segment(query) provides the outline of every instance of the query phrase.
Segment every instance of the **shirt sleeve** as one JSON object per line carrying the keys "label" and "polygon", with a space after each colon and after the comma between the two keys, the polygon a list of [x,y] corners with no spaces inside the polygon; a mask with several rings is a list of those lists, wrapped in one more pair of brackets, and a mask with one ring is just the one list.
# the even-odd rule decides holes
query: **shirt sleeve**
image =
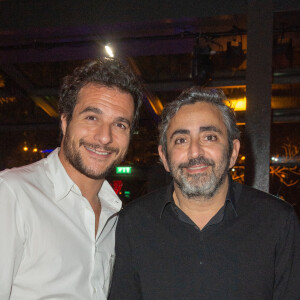
{"label": "shirt sleeve", "polygon": [[283,228],[281,238],[278,243],[276,250],[275,273],[275,278],[273,298],[275,300],[282,300],[280,299],[291,300],[300,299],[300,228],[299,221],[295,213],[293,211],[289,216],[288,220]]}
{"label": "shirt sleeve", "polygon": [[140,290],[139,278],[134,266],[134,259],[132,255],[132,247],[129,236],[130,234],[130,227],[121,215],[118,221],[118,224],[116,230],[116,259],[115,263],[111,288],[108,300],[118,300],[122,299],[131,300],[138,300],[142,299],[142,296]]}
{"label": "shirt sleeve", "polygon": [[23,243],[18,230],[20,223],[20,213],[14,193],[6,183],[0,177],[0,299],[5,300],[10,299],[10,297],[13,281],[18,269],[23,253]]}

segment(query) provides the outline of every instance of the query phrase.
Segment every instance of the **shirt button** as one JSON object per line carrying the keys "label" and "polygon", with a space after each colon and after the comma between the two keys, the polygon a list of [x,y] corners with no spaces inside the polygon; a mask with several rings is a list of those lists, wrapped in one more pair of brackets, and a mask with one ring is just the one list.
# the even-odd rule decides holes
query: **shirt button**
{"label": "shirt button", "polygon": [[202,265],[203,263],[203,261],[200,261],[199,264]]}
{"label": "shirt button", "polygon": [[93,288],[93,292],[94,294],[97,293],[97,288]]}

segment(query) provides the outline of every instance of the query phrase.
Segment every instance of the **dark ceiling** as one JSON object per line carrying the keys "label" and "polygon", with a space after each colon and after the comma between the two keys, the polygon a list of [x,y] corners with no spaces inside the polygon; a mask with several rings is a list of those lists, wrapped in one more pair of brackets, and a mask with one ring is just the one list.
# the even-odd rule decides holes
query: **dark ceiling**
{"label": "dark ceiling", "polygon": [[[246,83],[245,79],[247,42],[247,1],[238,0],[224,1],[215,0],[207,1],[81,1],[0,1],[0,101],[3,105],[0,111],[2,128],[19,124],[57,123],[57,101],[58,89],[62,78],[84,60],[105,55],[103,46],[109,42],[114,49],[115,55],[129,63],[145,84],[148,101],[152,103],[159,113],[159,103],[164,104],[173,99],[183,89],[196,83],[204,85],[222,87],[229,98],[236,98],[245,96]],[[286,109],[294,109],[288,116],[294,121],[300,122],[300,1],[273,1],[274,23],[273,78],[273,89],[272,106],[284,115]],[[200,79],[195,77],[193,71],[193,50],[197,40],[199,44],[204,74]],[[156,115],[150,105],[145,104],[143,117],[155,120]]]}

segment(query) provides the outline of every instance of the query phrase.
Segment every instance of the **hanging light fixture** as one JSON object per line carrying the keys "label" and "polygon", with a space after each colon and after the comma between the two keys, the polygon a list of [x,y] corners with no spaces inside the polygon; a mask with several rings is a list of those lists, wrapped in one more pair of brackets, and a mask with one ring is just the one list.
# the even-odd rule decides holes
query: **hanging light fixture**
{"label": "hanging light fixture", "polygon": [[213,68],[213,64],[211,59],[211,55],[215,53],[208,45],[200,45],[200,38],[198,37],[197,36],[196,43],[193,49],[192,68],[192,77],[195,83],[196,84],[202,86],[207,85],[208,81],[212,79]]}

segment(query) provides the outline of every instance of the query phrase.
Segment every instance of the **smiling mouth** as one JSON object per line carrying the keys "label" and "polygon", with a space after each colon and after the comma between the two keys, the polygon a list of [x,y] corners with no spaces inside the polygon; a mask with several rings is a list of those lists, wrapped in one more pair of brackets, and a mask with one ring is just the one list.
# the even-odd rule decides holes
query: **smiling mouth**
{"label": "smiling mouth", "polygon": [[202,165],[200,166],[193,166],[187,168],[190,170],[200,170],[208,167],[210,165]]}
{"label": "smiling mouth", "polygon": [[87,146],[84,147],[87,149],[87,150],[99,155],[109,155],[112,153],[110,152],[102,150],[104,151],[102,151],[96,150]]}

